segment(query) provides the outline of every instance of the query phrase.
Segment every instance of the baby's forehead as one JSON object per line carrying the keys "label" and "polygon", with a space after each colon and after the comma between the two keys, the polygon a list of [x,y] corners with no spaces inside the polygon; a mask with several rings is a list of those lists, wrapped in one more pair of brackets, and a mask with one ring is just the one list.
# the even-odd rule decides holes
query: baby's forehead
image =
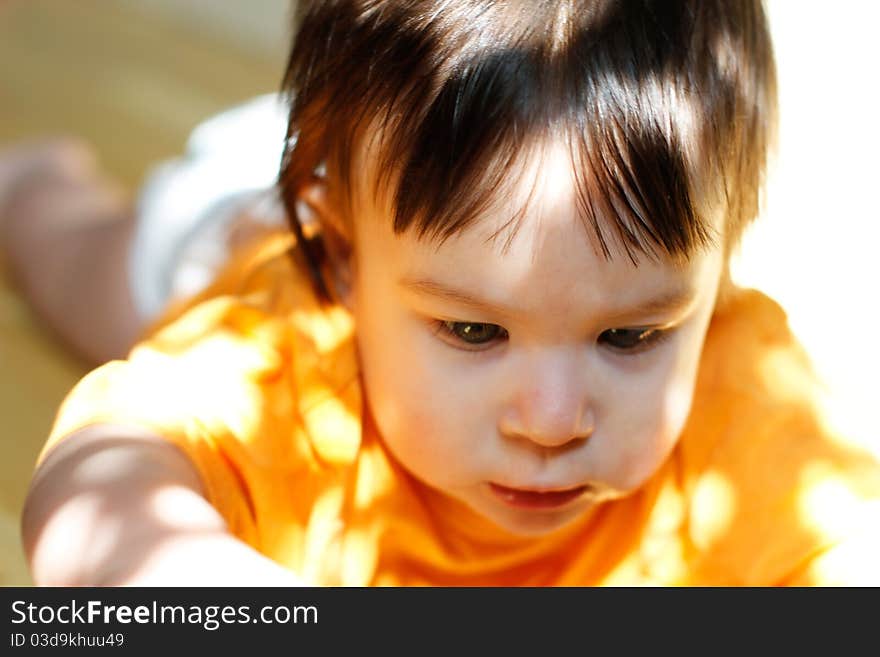
{"label": "baby's forehead", "polygon": [[[516,204],[502,202],[482,215],[471,225],[442,241],[426,239],[410,231],[401,234],[385,233],[393,245],[401,278],[445,283],[454,288],[490,289],[513,304],[539,309],[549,307],[541,301],[549,297],[559,297],[560,304],[549,304],[554,307],[568,305],[569,298],[573,306],[607,305],[609,297],[658,293],[665,290],[691,288],[699,282],[699,275],[707,260],[718,251],[703,251],[686,260],[663,256],[653,258],[643,255],[631,258],[621,249],[604,255],[589,226],[585,225],[571,199],[571,190],[555,190],[545,198],[538,194],[533,195],[528,206],[517,208]],[[519,215],[512,221],[510,213],[519,211]]]}
{"label": "baby's forehead", "polygon": [[647,307],[684,307],[717,283],[712,273],[720,258],[720,254],[704,254],[682,265],[668,261],[642,261],[637,265],[623,255],[608,259],[591,246],[583,225],[571,220],[536,222],[527,218],[506,251],[487,240],[477,224],[437,246],[430,245],[410,234],[388,237],[395,242],[396,256],[389,258],[386,265],[402,288],[426,298],[453,302],[457,308],[472,307],[476,312],[463,314],[485,321],[496,321],[508,326],[527,326],[536,331],[564,327],[568,329],[594,321],[634,321],[645,317],[629,310]]}
{"label": "baby's forehead", "polygon": [[707,252],[697,253],[685,260],[663,255],[654,258],[644,254],[629,257],[622,249],[613,249],[609,255],[603,253],[593,231],[584,222],[577,209],[563,194],[549,199],[533,198],[531,205],[514,210],[514,216],[502,205],[483,214],[470,226],[442,241],[424,239],[410,232],[403,237],[405,248],[411,249],[416,259],[455,263],[473,272],[499,271],[504,276],[520,277],[532,273],[561,278],[580,278],[601,281],[607,278],[678,277],[686,274]]}

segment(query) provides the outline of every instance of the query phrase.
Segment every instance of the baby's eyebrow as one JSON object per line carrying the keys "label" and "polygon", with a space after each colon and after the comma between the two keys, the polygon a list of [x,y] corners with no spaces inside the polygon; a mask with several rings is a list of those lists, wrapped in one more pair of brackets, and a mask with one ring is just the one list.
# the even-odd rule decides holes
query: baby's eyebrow
{"label": "baby's eyebrow", "polygon": [[430,296],[478,310],[492,312],[503,315],[516,315],[518,309],[504,305],[492,302],[475,297],[466,291],[454,288],[430,279],[418,278],[404,278],[398,281],[398,285],[417,293]]}
{"label": "baby's eyebrow", "polygon": [[[665,291],[659,295],[624,306],[610,307],[596,311],[595,314],[608,321],[622,321],[627,319],[661,314],[682,312],[690,307],[696,299],[697,295],[696,289],[691,285],[683,285]],[[478,310],[506,316],[515,316],[522,313],[522,309],[488,301],[474,296],[467,291],[448,286],[435,280],[424,278],[404,278],[397,282],[401,286],[414,292],[430,296]]]}
{"label": "baby's eyebrow", "polygon": [[686,284],[663,292],[659,295],[637,302],[629,306],[609,309],[604,315],[612,319],[626,319],[632,317],[642,317],[652,315],[672,314],[681,313],[692,307],[697,298],[697,291],[694,286]]}

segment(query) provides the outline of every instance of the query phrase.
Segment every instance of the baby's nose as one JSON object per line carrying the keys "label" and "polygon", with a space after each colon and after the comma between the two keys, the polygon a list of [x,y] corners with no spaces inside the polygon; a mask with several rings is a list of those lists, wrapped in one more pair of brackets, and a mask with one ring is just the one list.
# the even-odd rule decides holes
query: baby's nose
{"label": "baby's nose", "polygon": [[545,371],[525,380],[518,394],[499,424],[501,435],[522,437],[544,447],[559,447],[576,440],[589,438],[594,431],[595,419],[590,399],[581,377],[570,367],[564,367],[558,370]]}
{"label": "baby's nose", "polygon": [[553,409],[545,409],[538,413],[533,413],[530,421],[518,422],[507,420],[502,423],[501,430],[502,435],[525,438],[538,445],[545,447],[561,447],[573,441],[587,439],[593,434],[592,412],[580,410],[575,413],[565,412],[553,412]]}

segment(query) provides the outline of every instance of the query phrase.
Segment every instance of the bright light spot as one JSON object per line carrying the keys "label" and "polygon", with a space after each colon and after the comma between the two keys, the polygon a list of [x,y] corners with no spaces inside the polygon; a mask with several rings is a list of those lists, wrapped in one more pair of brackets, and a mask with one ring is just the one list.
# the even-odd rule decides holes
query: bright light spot
{"label": "bright light spot", "polygon": [[695,487],[691,502],[691,535],[694,542],[700,549],[706,549],[714,542],[722,537],[729,528],[733,518],[735,507],[735,494],[727,478],[719,473],[710,471],[701,476]]}
{"label": "bright light spot", "polygon": [[394,484],[395,478],[382,449],[376,444],[363,450],[359,465],[355,492],[354,505],[356,509],[368,509],[373,506],[376,501],[390,493]]}
{"label": "bright light spot", "polygon": [[808,582],[829,586],[880,586],[880,568],[877,557],[880,552],[880,502],[863,505],[858,518],[858,526],[844,541],[832,547],[826,552],[820,555],[811,563],[807,573]]}
{"label": "bright light spot", "polygon": [[306,582],[315,585],[340,585],[339,579],[341,574],[336,567],[340,563],[343,526],[341,514],[344,497],[342,485],[329,487],[318,496],[313,506],[307,525],[302,563],[304,571],[300,574]]}
{"label": "bright light spot", "polygon": [[802,492],[799,501],[800,513],[806,524],[828,540],[850,533],[857,524],[858,514],[863,504],[862,500],[855,494],[846,481],[824,463],[814,463],[805,467],[802,476]]}
{"label": "bright light spot", "polygon": [[217,515],[214,509],[207,505],[204,498],[190,490],[176,486],[167,486],[156,492],[151,501],[151,510],[156,518],[165,527],[190,531],[199,528],[207,530],[219,530]]}
{"label": "bright light spot", "polygon": [[333,463],[346,463],[351,461],[355,456],[360,445],[361,433],[361,427],[360,420],[349,411],[341,400],[334,397],[326,398],[316,405],[310,408],[303,418],[314,446],[322,458]]}
{"label": "bright light spot", "polygon": [[367,586],[372,578],[378,559],[378,539],[376,532],[363,528],[351,528],[345,533],[341,581],[341,586]]}

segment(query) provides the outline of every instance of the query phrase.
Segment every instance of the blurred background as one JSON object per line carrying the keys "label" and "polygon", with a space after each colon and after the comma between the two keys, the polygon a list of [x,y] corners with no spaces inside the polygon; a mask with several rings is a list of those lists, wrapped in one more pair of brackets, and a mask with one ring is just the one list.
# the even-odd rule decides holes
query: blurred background
{"label": "blurred background", "polygon": [[[876,240],[880,208],[874,197],[880,180],[877,78],[880,50],[874,33],[880,9],[865,0],[841,0],[837,2],[770,0],[768,7],[775,42],[780,82],[781,120],[779,151],[771,171],[765,215],[748,235],[732,269],[738,282],[765,290],[780,301],[828,385],[830,416],[843,433],[880,454],[880,440],[872,412],[880,400],[880,343],[878,339],[880,255]],[[153,164],[180,154],[190,131],[199,121],[229,106],[278,88],[289,38],[289,0],[0,0],[0,146],[33,137],[75,133],[94,143],[105,167],[134,193]],[[62,351],[39,325],[4,279],[0,278],[0,460],[0,585],[30,585],[20,546],[18,518],[34,462],[51,425],[58,403],[86,369]]]}
{"label": "blurred background", "polygon": [[[230,106],[278,88],[283,71],[289,37],[289,0],[0,0],[0,146],[32,137],[71,134],[82,136],[95,145],[105,169],[135,193],[152,165],[181,154],[188,134],[199,121]],[[0,275],[0,417],[4,425],[0,435],[0,585],[30,584],[19,542],[19,514],[36,457],[63,396],[87,370],[58,347]]]}

